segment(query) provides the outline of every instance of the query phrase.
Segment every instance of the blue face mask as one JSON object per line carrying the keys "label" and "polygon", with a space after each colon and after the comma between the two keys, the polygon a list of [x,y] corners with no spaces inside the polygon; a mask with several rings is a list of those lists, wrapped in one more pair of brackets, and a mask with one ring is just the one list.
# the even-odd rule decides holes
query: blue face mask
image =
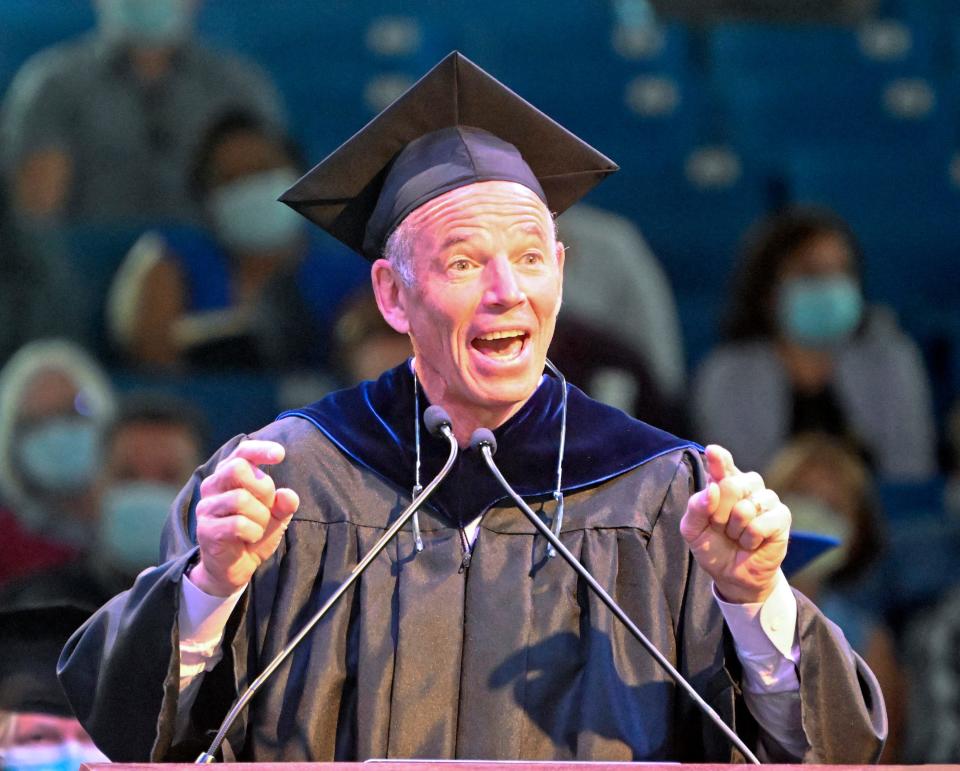
{"label": "blue face mask", "polygon": [[109,489],[104,498],[98,532],[98,547],[102,556],[114,566],[132,574],[157,563],[159,551],[160,533],[169,513],[170,507],[179,491],[175,485],[150,482],[123,482]]}
{"label": "blue face mask", "polygon": [[798,344],[811,347],[827,347],[842,342],[852,334],[860,322],[863,311],[863,298],[858,286],[852,278],[842,275],[824,277],[792,278],[785,281],[780,289],[777,308],[778,319],[781,329],[787,338]]}
{"label": "blue face mask", "polygon": [[99,458],[97,426],[86,418],[58,417],[26,430],[20,440],[18,447],[20,466],[25,476],[32,485],[47,493],[63,493],[79,490],[87,486],[93,479]]}
{"label": "blue face mask", "polygon": [[189,35],[192,19],[192,8],[189,0],[99,0],[97,7],[100,28],[109,39],[121,43],[136,45],[153,45],[160,46],[173,45],[183,41]]}
{"label": "blue face mask", "polygon": [[302,235],[305,221],[297,212],[275,199],[298,180],[298,175],[291,169],[282,168],[251,175],[225,185],[213,191],[209,202],[214,228],[218,237],[229,249],[241,252],[270,251],[289,247]]}
{"label": "blue face mask", "polygon": [[9,747],[0,752],[0,767],[5,771],[78,771],[81,763],[106,763],[110,760],[92,743],[72,741],[58,743],[43,743]]}

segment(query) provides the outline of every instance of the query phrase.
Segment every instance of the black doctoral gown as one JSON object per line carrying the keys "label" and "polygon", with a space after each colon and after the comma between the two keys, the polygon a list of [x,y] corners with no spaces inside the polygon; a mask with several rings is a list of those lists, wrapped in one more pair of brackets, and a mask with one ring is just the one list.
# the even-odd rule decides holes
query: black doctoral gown
{"label": "black doctoral gown", "polygon": [[[253,761],[358,760],[374,757],[726,761],[740,757],[560,558],[547,559],[544,540],[505,496],[478,457],[465,452],[419,517],[425,549],[417,554],[409,527],[377,558],[355,586],[263,687],[228,735],[227,757]],[[196,556],[193,512],[200,482],[242,437],[230,441],[195,474],[178,499],[164,538],[164,563],[140,575],[131,589],[110,601],[71,640],[61,658],[61,678],[79,718],[103,750],[115,761],[171,760],[197,751],[237,695],[316,610],[410,500],[414,476],[414,385],[407,364],[372,382],[338,393],[250,435],[280,442],[288,449],[284,463],[268,468],[278,484],[296,489],[302,502],[276,554],[259,568],[227,626],[224,660],[205,676],[186,731],[174,738],[178,693],[178,608],[182,573]],[[590,400],[571,386],[563,484],[567,499],[561,538],[725,720],[773,759],[784,755],[758,731],[739,697],[739,666],[706,574],[695,564],[677,529],[688,497],[702,482],[700,448]],[[810,747],[804,760],[821,763],[864,763],[877,758],[885,729],[883,704],[875,679],[838,630],[798,594],[803,725]],[[552,521],[562,387],[546,377],[526,406],[496,432],[502,473],[546,520]],[[446,457],[447,443],[422,432],[422,480],[432,478]],[[461,525],[482,514],[481,528],[468,566]]]}

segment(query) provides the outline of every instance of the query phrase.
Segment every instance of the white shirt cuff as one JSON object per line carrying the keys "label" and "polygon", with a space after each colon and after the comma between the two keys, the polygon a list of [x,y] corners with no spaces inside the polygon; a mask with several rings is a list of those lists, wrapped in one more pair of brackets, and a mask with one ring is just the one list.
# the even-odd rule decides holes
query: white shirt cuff
{"label": "white shirt cuff", "polygon": [[201,591],[185,573],[180,584],[181,598],[178,616],[180,661],[180,675],[181,691],[196,677],[204,671],[209,671],[218,663],[222,656],[221,644],[227,622],[246,586],[227,597],[213,596]]}
{"label": "white shirt cuff", "polygon": [[721,599],[714,588],[714,595],[733,638],[738,657],[743,665],[746,690],[756,693],[780,692],[798,689],[797,667],[800,657],[799,643],[796,638],[797,620],[796,598],[781,570],[772,594],[762,603],[730,603]]}

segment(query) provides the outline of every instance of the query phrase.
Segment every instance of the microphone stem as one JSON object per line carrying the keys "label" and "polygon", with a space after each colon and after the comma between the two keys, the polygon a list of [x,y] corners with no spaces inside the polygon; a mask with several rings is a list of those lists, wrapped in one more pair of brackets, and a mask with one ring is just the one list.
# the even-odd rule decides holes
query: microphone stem
{"label": "microphone stem", "polygon": [[715,724],[726,736],[733,745],[753,764],[760,765],[760,761],[738,736],[722,719],[660,651],[641,631],[625,612],[551,530],[513,489],[503,476],[493,461],[491,447],[487,444],[482,444],[480,448],[485,461],[489,469],[528,519],[553,547],[588,585],[612,613],[630,632],[633,636]]}
{"label": "microphone stem", "polygon": [[366,569],[431,495],[433,491],[447,475],[457,456],[459,448],[455,438],[448,426],[441,429],[450,444],[450,452],[442,469],[400,515],[356,565],[323,605],[258,676],[238,699],[224,719],[217,734],[208,749],[197,758],[194,764],[208,764],[214,762],[214,756],[230,727],[247,704],[260,687],[292,652],[300,642],[328,612],[345,592],[349,589]]}

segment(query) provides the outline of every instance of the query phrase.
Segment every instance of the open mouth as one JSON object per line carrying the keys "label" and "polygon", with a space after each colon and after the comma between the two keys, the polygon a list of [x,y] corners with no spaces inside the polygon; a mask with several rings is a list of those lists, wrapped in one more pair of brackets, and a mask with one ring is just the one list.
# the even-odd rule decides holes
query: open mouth
{"label": "open mouth", "polygon": [[516,329],[491,332],[472,339],[471,344],[477,351],[490,358],[504,361],[514,359],[520,355],[529,336],[526,331]]}

